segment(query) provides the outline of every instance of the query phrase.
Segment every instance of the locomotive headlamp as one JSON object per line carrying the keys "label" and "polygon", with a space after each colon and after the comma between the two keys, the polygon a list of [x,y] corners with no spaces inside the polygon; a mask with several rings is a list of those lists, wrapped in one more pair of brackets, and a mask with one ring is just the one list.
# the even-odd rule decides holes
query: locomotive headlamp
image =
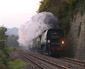
{"label": "locomotive headlamp", "polygon": [[50,40],[46,41],[49,43],[50,43]]}
{"label": "locomotive headlamp", "polygon": [[63,39],[62,41],[62,45],[66,44],[65,43]]}

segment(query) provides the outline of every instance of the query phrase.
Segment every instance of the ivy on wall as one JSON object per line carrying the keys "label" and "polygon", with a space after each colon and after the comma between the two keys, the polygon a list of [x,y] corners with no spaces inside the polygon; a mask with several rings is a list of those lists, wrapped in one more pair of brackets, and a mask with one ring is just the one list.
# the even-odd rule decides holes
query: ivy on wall
{"label": "ivy on wall", "polygon": [[38,12],[44,12],[42,11],[52,12],[58,19],[58,23],[61,29],[67,34],[69,32],[70,28],[70,20],[71,22],[74,18],[74,14],[75,16],[79,11],[81,15],[82,16],[85,11],[85,0],[41,0],[40,5]]}

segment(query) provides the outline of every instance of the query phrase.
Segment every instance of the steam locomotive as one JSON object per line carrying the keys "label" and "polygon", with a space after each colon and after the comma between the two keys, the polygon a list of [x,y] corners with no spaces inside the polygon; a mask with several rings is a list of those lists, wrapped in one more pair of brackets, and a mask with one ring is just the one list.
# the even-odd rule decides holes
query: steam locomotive
{"label": "steam locomotive", "polygon": [[45,50],[48,54],[49,55],[56,56],[57,57],[61,57],[63,49],[65,45],[64,34],[62,30],[60,29],[50,29],[48,30],[47,31],[46,36],[45,41],[46,39],[45,43],[41,43],[41,48],[44,49],[45,49]]}

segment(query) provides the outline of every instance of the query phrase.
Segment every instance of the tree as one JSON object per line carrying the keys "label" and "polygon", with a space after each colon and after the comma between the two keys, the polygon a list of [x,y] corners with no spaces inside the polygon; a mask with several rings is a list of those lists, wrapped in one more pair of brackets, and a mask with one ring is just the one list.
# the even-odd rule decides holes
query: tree
{"label": "tree", "polygon": [[0,65],[2,65],[7,69],[8,68],[8,64],[9,56],[7,45],[7,35],[4,33],[8,30],[4,27],[0,27]]}
{"label": "tree", "polygon": [[58,23],[61,29],[67,34],[69,32],[70,28],[70,22],[74,19],[74,15],[76,15],[79,11],[82,16],[85,11],[85,0],[41,0],[40,5],[38,12],[44,12],[45,11],[53,13],[58,19]]}

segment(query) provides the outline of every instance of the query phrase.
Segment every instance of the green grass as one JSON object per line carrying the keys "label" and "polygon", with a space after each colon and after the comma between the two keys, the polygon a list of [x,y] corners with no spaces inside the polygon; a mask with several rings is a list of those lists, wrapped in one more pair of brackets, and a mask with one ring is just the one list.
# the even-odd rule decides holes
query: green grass
{"label": "green grass", "polygon": [[10,60],[9,65],[10,69],[24,69],[24,65],[25,66],[29,64],[19,59],[15,59],[17,60],[11,61]]}

